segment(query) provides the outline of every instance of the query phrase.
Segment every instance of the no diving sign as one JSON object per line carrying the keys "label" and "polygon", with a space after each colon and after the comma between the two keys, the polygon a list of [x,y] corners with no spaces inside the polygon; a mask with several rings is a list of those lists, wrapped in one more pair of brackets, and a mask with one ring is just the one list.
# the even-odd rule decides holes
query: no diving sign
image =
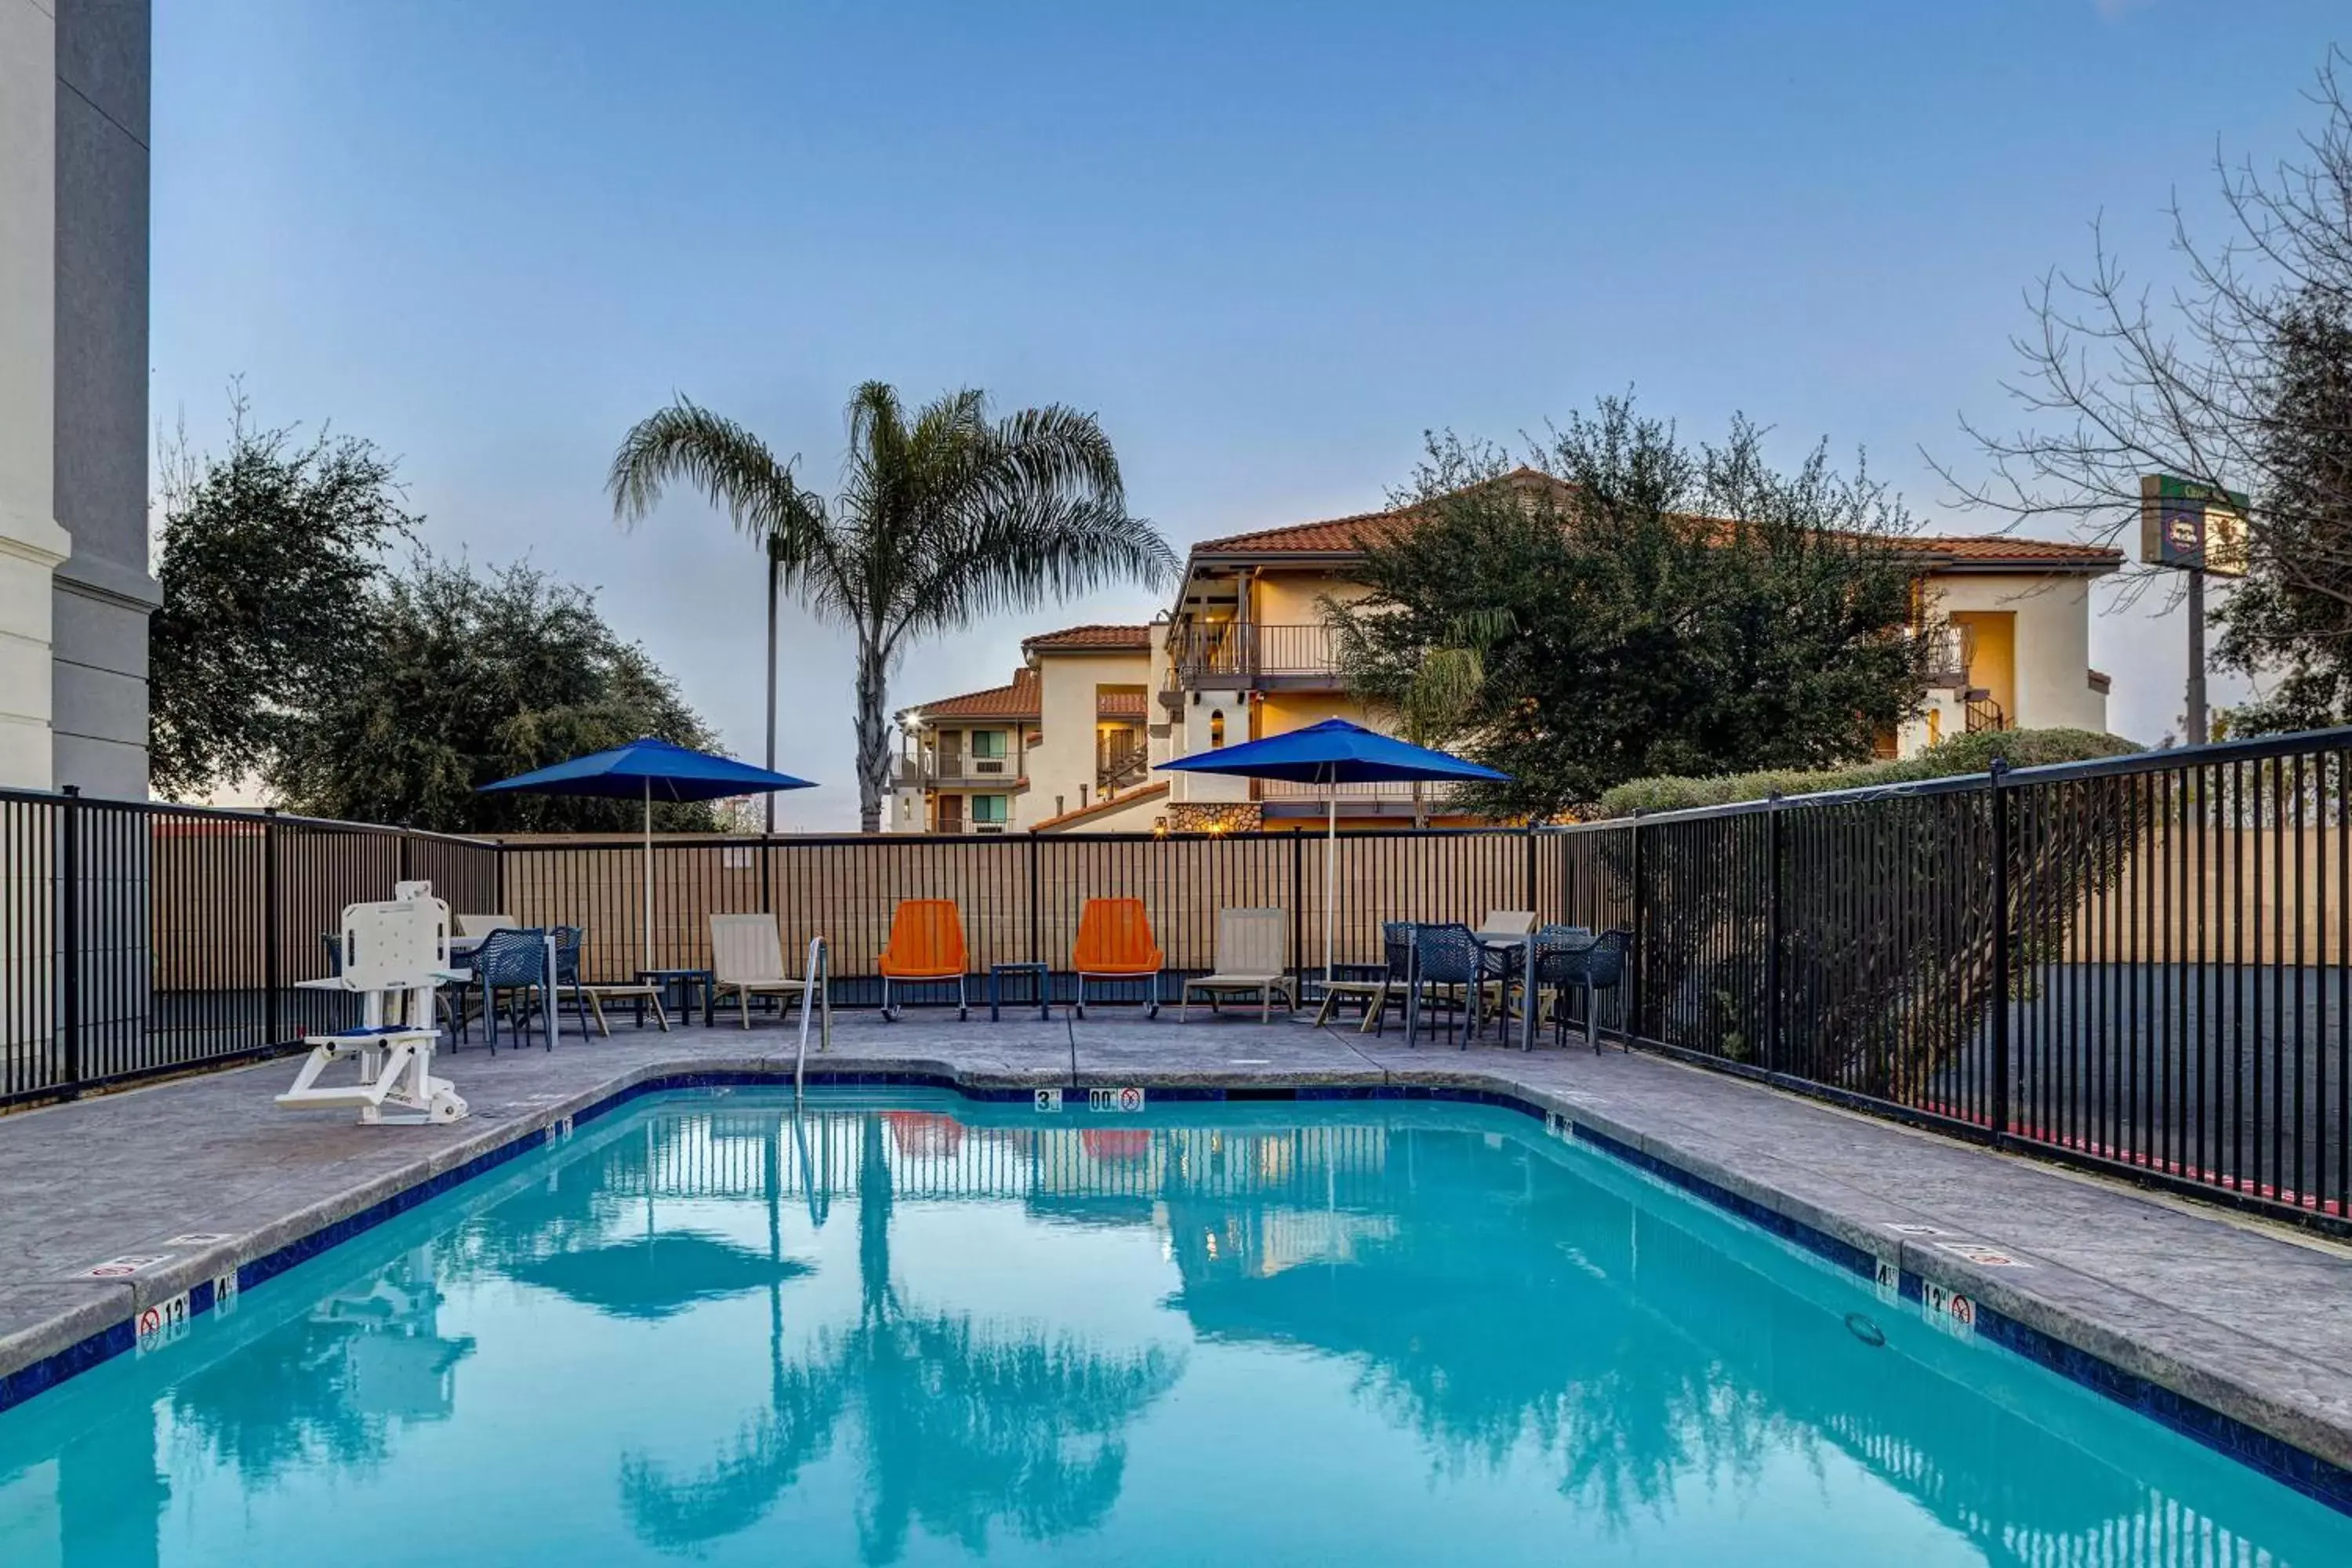
{"label": "no diving sign", "polygon": [[1101,1088],[1090,1089],[1088,1092],[1089,1111],[1129,1114],[1141,1112],[1146,1107],[1146,1090],[1140,1087],[1128,1086],[1114,1089]]}

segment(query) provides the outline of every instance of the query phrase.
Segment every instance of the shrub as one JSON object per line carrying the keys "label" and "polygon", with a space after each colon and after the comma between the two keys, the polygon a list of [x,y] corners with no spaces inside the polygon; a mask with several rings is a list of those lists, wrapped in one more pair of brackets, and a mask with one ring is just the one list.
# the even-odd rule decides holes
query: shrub
{"label": "shrub", "polygon": [[2135,742],[2104,732],[2061,728],[1979,731],[1953,736],[1911,758],[1824,770],[1778,770],[1709,777],[1661,776],[1633,780],[1603,793],[1596,816],[1605,818],[1724,805],[1765,798],[1772,793],[1792,795],[1986,773],[1997,757],[2015,769],[2126,754],[2141,750]]}

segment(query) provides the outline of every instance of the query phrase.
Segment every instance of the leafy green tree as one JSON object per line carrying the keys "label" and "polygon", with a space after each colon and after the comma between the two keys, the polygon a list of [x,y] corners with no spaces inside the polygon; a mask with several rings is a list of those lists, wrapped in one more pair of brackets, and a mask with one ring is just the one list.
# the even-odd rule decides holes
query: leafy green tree
{"label": "leafy green tree", "polygon": [[[1414,745],[1439,750],[1449,748],[1477,726],[1486,684],[1486,661],[1495,641],[1517,629],[1507,610],[1473,611],[1447,628],[1443,643],[1393,655],[1378,645],[1363,624],[1345,612],[1343,602],[1327,597],[1320,609],[1334,633],[1336,660],[1353,697],[1363,705],[1390,718],[1395,735]],[[1412,786],[1415,826],[1427,826],[1426,786],[1417,780]]]}
{"label": "leafy green tree", "polygon": [[[266,778],[286,805],[309,814],[448,831],[635,831],[641,819],[637,802],[582,797],[474,793],[485,783],[651,734],[688,746],[710,748],[714,736],[641,647],[620,638],[602,619],[591,593],[523,564],[487,570],[421,555],[407,575],[387,579],[342,654],[343,666],[310,694],[303,722],[291,729]],[[667,831],[707,831],[712,820],[705,805],[656,805],[656,826]]]}
{"label": "leafy green tree", "polygon": [[[2276,356],[2269,387],[2270,414],[2259,438],[2267,485],[2246,577],[2214,614],[2222,629],[2215,661],[2267,683],[2262,698],[2229,710],[2228,728],[2237,733],[2291,732],[2352,721],[2352,256],[2347,256],[2343,288],[2332,295],[2313,289],[2279,313],[2272,345]],[[2346,223],[2352,224],[2352,110],[2343,110],[2339,135]]]}
{"label": "leafy green tree", "polygon": [[392,461],[364,440],[320,434],[305,443],[286,428],[254,428],[241,396],[234,400],[228,449],[219,456],[199,455],[183,438],[165,453],[159,579],[163,597],[150,627],[151,773],[157,793],[182,798],[269,768],[302,724],[316,692],[336,678],[346,651],[372,617],[387,545],[407,535],[417,520],[405,509]]}
{"label": "leafy green tree", "polygon": [[1412,524],[1369,552],[1367,599],[1330,609],[1351,681],[1405,710],[1435,687],[1434,708],[1459,749],[1514,778],[1471,793],[1465,804],[1489,813],[1553,816],[1587,809],[1608,787],[1635,777],[1826,766],[1869,756],[1877,737],[1914,712],[1924,689],[1923,650],[1911,634],[1914,574],[1902,549],[1906,516],[1880,485],[1833,472],[1819,447],[1793,472],[1772,468],[1755,426],[1737,421],[1723,445],[1691,447],[1623,399],[1603,399],[1591,416],[1572,416],[1527,468],[1510,468],[1497,449],[1442,437],[1396,504]]}
{"label": "leafy green tree", "polygon": [[796,483],[791,467],[749,430],[682,397],[630,429],[614,456],[608,479],[617,518],[634,523],[653,510],[667,485],[682,481],[699,491],[768,555],[775,580],[819,617],[845,626],[855,638],[855,731],[862,829],[878,833],[890,763],[886,727],[887,676],[912,640],[961,627],[989,613],[1024,609],[1129,578],[1157,584],[1174,568],[1174,552],[1149,523],[1129,513],[1117,458],[1094,416],[1055,404],[995,418],[980,391],[950,392],[908,415],[893,387],[868,381],[851,395],[844,486],[831,505]]}

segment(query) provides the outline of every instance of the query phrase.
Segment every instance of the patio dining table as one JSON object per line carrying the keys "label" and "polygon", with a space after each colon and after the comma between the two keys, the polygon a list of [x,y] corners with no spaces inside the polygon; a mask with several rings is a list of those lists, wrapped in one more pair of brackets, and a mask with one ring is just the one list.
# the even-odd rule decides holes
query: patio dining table
{"label": "patio dining table", "polygon": [[[550,1016],[551,1038],[555,1031],[553,1021],[557,1011],[557,941],[552,928],[549,928],[543,939],[545,960],[544,967],[547,1004]],[[453,967],[464,967],[470,974],[472,955],[487,939],[488,933],[478,935],[453,935],[449,940],[448,948]],[[586,1038],[586,1024],[583,1018],[583,1037]]]}
{"label": "patio dining table", "polygon": [[[1521,1049],[1533,1050],[1537,1008],[1534,1000],[1537,931],[1532,930],[1523,935],[1481,932],[1474,932],[1474,938],[1483,951],[1497,952],[1518,952],[1521,1002]],[[1589,936],[1583,940],[1567,944],[1561,951],[1578,952],[1597,944],[1598,936]],[[1508,989],[1506,975],[1502,1001],[1505,1023],[1507,1026]]]}

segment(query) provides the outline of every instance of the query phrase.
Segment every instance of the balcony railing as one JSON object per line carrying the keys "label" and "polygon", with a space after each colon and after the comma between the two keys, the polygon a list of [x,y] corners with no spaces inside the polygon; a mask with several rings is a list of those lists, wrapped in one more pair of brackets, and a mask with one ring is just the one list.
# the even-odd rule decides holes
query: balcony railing
{"label": "balcony railing", "polygon": [[1171,629],[1169,645],[1177,686],[1187,689],[1277,686],[1318,686],[1335,683],[1339,675],[1329,626],[1322,624],[1260,624],[1234,622],[1188,626]]}
{"label": "balcony railing", "polygon": [[1147,749],[1140,743],[1130,741],[1101,743],[1097,745],[1097,788],[1106,794],[1136,786],[1145,783],[1150,771]]}
{"label": "balcony railing", "polygon": [[[1264,779],[1255,783],[1255,796],[1261,803],[1324,802],[1335,795],[1343,807],[1352,803],[1411,803],[1415,786],[1411,782],[1387,782],[1328,785]],[[1432,781],[1421,786],[1423,803],[1433,809],[1454,801],[1457,787]]]}
{"label": "balcony railing", "polygon": [[896,778],[899,788],[962,788],[1013,787],[1019,780],[1019,761],[1013,757],[980,757],[965,755],[946,759],[920,756],[902,756],[898,762]]}
{"label": "balcony railing", "polygon": [[1967,629],[1946,621],[1925,627],[1916,634],[1926,647],[1925,675],[1927,687],[1955,689],[1967,688],[1973,641]]}

